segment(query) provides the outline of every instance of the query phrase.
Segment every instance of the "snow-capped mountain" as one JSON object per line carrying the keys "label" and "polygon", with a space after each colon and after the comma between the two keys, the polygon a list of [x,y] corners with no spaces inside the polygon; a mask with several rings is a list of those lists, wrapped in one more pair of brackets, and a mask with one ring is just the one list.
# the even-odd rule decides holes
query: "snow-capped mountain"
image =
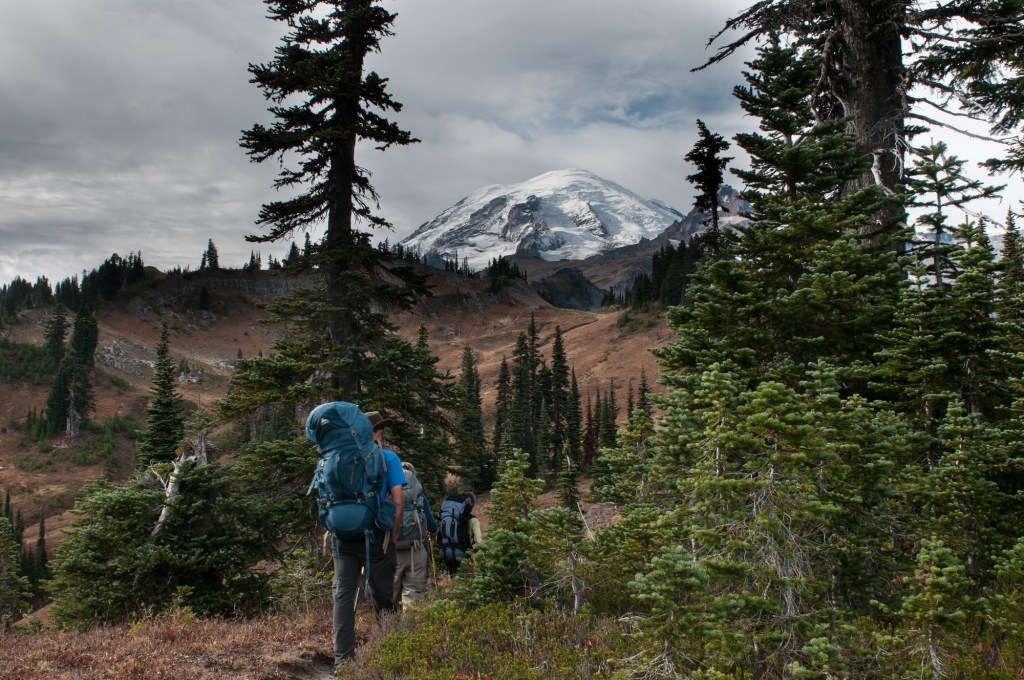
{"label": "snow-capped mountain", "polygon": [[548,172],[518,184],[486,186],[464,198],[418,229],[401,243],[408,248],[418,250],[428,261],[440,258],[467,262],[472,269],[483,269],[493,259],[509,255],[531,256],[550,261],[578,260],[657,236],[683,216],[680,212],[657,201],[645,199],[615,183],[580,168]]}

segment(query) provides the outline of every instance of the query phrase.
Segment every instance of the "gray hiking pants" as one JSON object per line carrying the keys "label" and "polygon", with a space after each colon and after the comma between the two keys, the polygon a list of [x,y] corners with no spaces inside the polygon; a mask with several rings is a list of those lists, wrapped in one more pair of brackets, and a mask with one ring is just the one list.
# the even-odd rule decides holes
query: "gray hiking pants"
{"label": "gray hiking pants", "polygon": [[396,567],[392,595],[396,608],[399,603],[406,604],[421,597],[425,594],[429,570],[430,556],[429,551],[422,541],[415,541],[405,548],[399,548],[397,552]]}

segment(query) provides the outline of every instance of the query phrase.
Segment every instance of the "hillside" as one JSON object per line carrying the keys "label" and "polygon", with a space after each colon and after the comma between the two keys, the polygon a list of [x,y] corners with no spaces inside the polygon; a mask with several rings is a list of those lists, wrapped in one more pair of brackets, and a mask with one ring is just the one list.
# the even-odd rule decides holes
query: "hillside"
{"label": "hillside", "polygon": [[[93,421],[131,414],[143,425],[161,317],[169,322],[171,359],[188,370],[176,386],[181,396],[196,405],[211,406],[225,394],[235,359],[268,352],[282,329],[261,322],[267,317],[258,304],[296,285],[294,280],[264,272],[205,271],[168,278],[150,270],[146,282],[122,293],[97,311],[99,338],[93,379],[98,403]],[[556,326],[562,329],[567,358],[575,370],[585,401],[596,385],[606,390],[611,379],[623,389],[644,370],[653,385],[657,367],[648,349],[666,344],[672,336],[661,319],[618,327],[622,312],[610,310],[584,311],[553,308],[521,280],[495,295],[485,292],[485,282],[430,269],[433,295],[416,310],[393,317],[402,337],[414,341],[421,323],[427,330],[431,347],[439,359],[439,368],[457,377],[465,345],[474,348],[481,377],[485,419],[491,416],[497,375],[503,357],[511,358],[516,339],[534,317],[538,329],[540,354],[549,358]],[[38,445],[28,438],[22,426],[29,410],[43,411],[48,385],[0,385],[0,492],[10,492],[12,505],[26,517],[26,539],[33,542],[40,512],[45,516],[50,553],[69,521],[75,494],[87,479],[105,473],[120,479],[131,473],[129,451],[134,444],[123,433],[115,437],[119,454],[113,463],[78,464],[67,461],[68,451],[82,443],[56,438]],[[27,310],[2,336],[18,342],[41,344],[48,310]],[[206,309],[200,309],[201,290],[206,289]],[[85,440],[99,436],[88,431],[79,437]]]}

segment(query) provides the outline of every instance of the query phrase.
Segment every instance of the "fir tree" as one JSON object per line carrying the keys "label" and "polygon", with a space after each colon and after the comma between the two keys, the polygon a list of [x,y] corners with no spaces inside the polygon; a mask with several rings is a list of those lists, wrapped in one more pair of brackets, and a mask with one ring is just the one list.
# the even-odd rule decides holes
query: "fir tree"
{"label": "fir tree", "polygon": [[[557,462],[562,459],[568,437],[569,417],[568,413],[570,392],[570,371],[565,351],[563,335],[560,326],[556,325],[551,354],[550,387],[548,398],[548,414],[550,419],[551,447],[553,457]],[[560,463],[555,462],[553,469],[558,470]]]}
{"label": "fir tree", "polygon": [[505,357],[503,355],[497,379],[493,439],[493,459],[499,459],[499,452],[507,435],[511,440],[512,416],[512,385],[511,370]]}
{"label": "fir tree", "polygon": [[67,423],[69,401],[68,397],[73,373],[73,362],[70,356],[66,356],[59,365],[52,381],[46,404],[46,425],[45,430],[46,434],[51,435],[64,431]]}
{"label": "fir tree", "polygon": [[18,621],[27,609],[30,585],[27,579],[19,573],[18,556],[18,550],[11,521],[6,517],[0,517],[0,631],[6,631],[14,622]]}
{"label": "fir tree", "polygon": [[459,410],[455,427],[456,446],[467,459],[467,474],[475,491],[482,491],[490,488],[496,476],[496,465],[491,454],[487,449],[484,436],[480,378],[476,365],[473,351],[468,345],[463,349],[460,376],[456,391],[459,401]]}
{"label": "fir tree", "polygon": [[219,255],[217,249],[211,238],[209,239],[207,248],[203,255],[203,259],[205,263],[206,268],[213,269],[219,269]]}
{"label": "fir tree", "polygon": [[50,366],[56,368],[60,366],[65,354],[65,341],[68,328],[66,314],[63,306],[57,304],[54,309],[44,328],[44,345]]}
{"label": "fir tree", "polygon": [[[371,245],[371,233],[360,228],[385,229],[391,225],[372,211],[378,198],[366,172],[355,160],[360,141],[383,149],[416,141],[384,116],[401,108],[386,90],[387,79],[365,70],[366,60],[391,33],[395,16],[369,0],[354,2],[318,0],[308,3],[268,1],[269,16],[289,29],[272,62],[251,65],[252,80],[272,103],[273,126],[255,125],[243,133],[241,144],[254,162],[279,161],[283,164],[274,186],[294,189],[290,198],[263,204],[257,221],[266,231],[246,238],[256,243],[292,239],[302,230],[306,237],[301,259],[289,258],[290,272],[315,272],[314,283],[267,305],[273,320],[286,324],[285,333],[270,356],[239,361],[228,396],[219,406],[222,418],[245,419],[255,410],[268,406],[295,413],[323,401],[346,400],[396,416],[389,443],[423,468],[428,486],[441,485],[442,471],[450,465],[451,389],[430,353],[398,337],[388,315],[408,308],[428,292],[424,278],[410,267],[392,266],[393,254]],[[288,496],[293,530],[301,527],[301,498],[311,464],[309,446],[294,431],[253,451],[252,469],[278,469],[282,494]],[[314,242],[310,231],[324,235]]]}
{"label": "fir tree", "polygon": [[846,196],[842,188],[861,174],[864,158],[856,157],[850,138],[842,132],[840,122],[820,121],[812,95],[820,70],[819,57],[807,50],[781,46],[776,40],[761,48],[745,76],[748,85],[734,89],[744,110],[760,119],[761,132],[736,135],[737,143],[751,155],[751,170],[734,172],[749,186],[742,196],[753,204],[749,223],[739,227],[725,258],[702,264],[688,286],[688,306],[670,309],[669,324],[680,330],[681,342],[656,354],[672,368],[730,361],[749,369],[752,376],[764,371],[786,381],[800,380],[791,368],[829,356],[859,353],[865,360],[876,346],[865,342],[865,334],[888,327],[900,275],[891,246],[866,233],[887,198],[876,186]]}
{"label": "fir tree", "polygon": [[543,481],[529,477],[527,473],[530,463],[528,454],[520,449],[505,448],[499,467],[498,479],[492,490],[491,503],[488,509],[489,527],[487,539],[474,553],[472,563],[472,578],[465,585],[465,597],[471,601],[480,603],[530,595],[539,587],[540,580],[536,571],[528,566],[531,518],[537,507],[537,497],[543,487]]}
{"label": "fir tree", "polygon": [[713,253],[719,253],[722,238],[719,223],[719,213],[724,210],[719,201],[719,195],[723,182],[723,170],[732,158],[719,155],[731,146],[720,135],[711,133],[703,121],[697,119],[698,139],[691,150],[685,156],[686,160],[694,165],[697,171],[686,179],[692,183],[697,192],[694,202],[694,208],[703,212],[705,216],[704,224],[709,228],[709,244]]}
{"label": "fir tree", "polygon": [[569,395],[566,406],[566,447],[565,451],[566,459],[572,462],[578,473],[583,463],[583,448],[582,411],[580,399],[580,393],[574,367],[570,373],[570,384]]}
{"label": "fir tree", "polygon": [[163,490],[149,488],[139,479],[118,487],[99,479],[87,485],[75,505],[77,517],[68,535],[58,544],[52,567],[54,575],[48,586],[53,598],[53,621],[62,626],[88,626],[97,622],[118,623],[136,616],[141,610],[166,608],[176,600],[197,614],[235,615],[255,612],[268,603],[268,574],[256,565],[274,555],[274,532],[281,523],[272,505],[250,493],[242,493],[238,478],[217,464],[197,465],[186,461],[180,473],[180,492],[158,535],[152,533],[165,501]]}
{"label": "fir tree", "polygon": [[653,407],[651,401],[651,395],[644,366],[642,366],[638,386],[636,407],[643,412],[650,418],[653,416]]}
{"label": "fir tree", "polygon": [[[374,273],[386,257],[370,245],[367,235],[356,231],[356,220],[363,220],[377,228],[389,225],[371,212],[369,203],[377,198],[366,172],[356,164],[355,153],[359,139],[371,142],[381,149],[417,141],[375,111],[400,111],[401,107],[386,91],[387,80],[374,72],[364,73],[365,58],[380,49],[380,39],[389,36],[396,16],[367,0],[357,2],[319,1],[303,3],[268,1],[269,16],[290,28],[271,63],[250,65],[253,81],[275,105],[270,110],[278,120],[270,128],[258,123],[243,133],[241,144],[256,163],[287,156],[296,150],[302,159],[297,169],[282,167],[276,187],[309,187],[291,198],[264,204],[258,222],[270,228],[268,234],[248,237],[255,242],[276,241],[326,219],[327,229],[323,242],[308,248],[308,261],[325,275],[326,291],[316,291],[270,308],[295,321],[294,305],[321,299],[325,292],[329,304],[313,307],[311,335],[322,338],[327,330],[330,386],[338,396],[354,400],[361,393],[361,372],[368,359],[367,348],[390,329],[383,315],[390,307],[408,305],[416,288],[391,287],[374,280]],[[408,269],[392,272],[412,283],[417,282]],[[371,304],[379,305],[381,313],[370,313]]]}
{"label": "fir tree", "polygon": [[[1024,319],[1024,245],[1013,211],[1008,211],[1000,260],[998,267],[998,289],[1000,302],[999,313],[1002,318],[1014,320],[1018,322]],[[1018,337],[1017,342],[1018,349],[1024,346]]]}
{"label": "fir tree", "polygon": [[45,518],[41,513],[40,518],[35,551],[36,561],[35,571],[41,581],[47,579],[49,575],[49,571],[46,544]]}
{"label": "fir tree", "polygon": [[94,363],[95,351],[98,340],[98,331],[95,316],[90,308],[84,308],[77,313],[74,323],[70,344],[70,367],[68,405],[67,434],[72,435],[77,434],[80,421],[87,419],[95,405],[95,396],[89,376]]}
{"label": "fir tree", "polygon": [[138,464],[142,469],[154,463],[168,462],[177,458],[177,448],[182,438],[184,419],[181,410],[180,401],[175,388],[174,366],[169,353],[169,334],[166,322],[161,325],[160,339],[156,349],[153,380],[146,412],[146,428],[142,434],[138,451]]}
{"label": "fir tree", "polygon": [[991,198],[1004,187],[985,186],[981,181],[967,179],[962,172],[965,161],[947,155],[947,146],[942,141],[927,145],[918,152],[916,160],[908,172],[907,186],[915,200],[914,205],[925,210],[917,219],[917,223],[931,235],[931,241],[917,246],[931,263],[931,272],[936,286],[943,287],[953,275],[950,253],[953,247],[949,241],[951,229],[947,224],[949,217],[948,210],[955,207],[961,209],[969,203],[977,200]]}
{"label": "fir tree", "polygon": [[526,332],[520,332],[513,352],[511,393],[512,401],[510,428],[512,446],[526,452],[531,462],[528,474],[535,476],[539,469],[537,445],[537,425],[540,419],[533,416],[535,408],[539,408],[540,404],[535,402],[538,396],[536,388],[537,382],[535,345]]}
{"label": "fir tree", "polygon": [[643,411],[636,409],[632,413],[624,429],[617,432],[617,446],[600,448],[598,455],[601,463],[594,468],[601,470],[601,475],[594,477],[590,495],[596,500],[614,502],[619,504],[634,502],[641,497],[649,473],[648,464],[647,444],[653,432],[652,423]]}

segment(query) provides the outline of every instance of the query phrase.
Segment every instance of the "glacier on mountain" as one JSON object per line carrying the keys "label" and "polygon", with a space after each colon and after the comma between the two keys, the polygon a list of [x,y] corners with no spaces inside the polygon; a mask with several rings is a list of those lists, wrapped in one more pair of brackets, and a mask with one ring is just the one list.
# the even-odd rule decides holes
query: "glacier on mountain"
{"label": "glacier on mountain", "polygon": [[548,172],[518,184],[486,186],[464,198],[402,240],[403,247],[418,251],[429,261],[442,259],[467,263],[473,269],[483,269],[493,259],[513,254],[534,256],[548,261],[579,260],[619,247],[654,238],[683,217],[682,213],[658,201],[645,199],[615,183],[582,169],[569,169]]}

